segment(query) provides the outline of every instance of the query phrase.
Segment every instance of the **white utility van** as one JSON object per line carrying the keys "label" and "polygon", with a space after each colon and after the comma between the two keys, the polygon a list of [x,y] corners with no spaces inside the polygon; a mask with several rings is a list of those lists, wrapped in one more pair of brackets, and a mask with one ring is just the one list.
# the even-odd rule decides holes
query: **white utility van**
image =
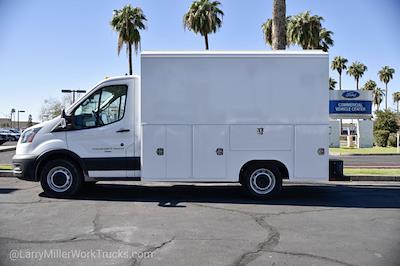
{"label": "white utility van", "polygon": [[264,198],[281,191],[282,179],[328,179],[328,54],[318,51],[275,52],[142,52],[141,57],[141,76],[127,76],[104,79],[59,117],[25,130],[18,143],[13,162],[15,175],[21,179],[41,182],[44,191],[51,196],[66,197],[75,194],[84,184],[102,180],[131,180],[185,182],[240,182],[252,196]]}

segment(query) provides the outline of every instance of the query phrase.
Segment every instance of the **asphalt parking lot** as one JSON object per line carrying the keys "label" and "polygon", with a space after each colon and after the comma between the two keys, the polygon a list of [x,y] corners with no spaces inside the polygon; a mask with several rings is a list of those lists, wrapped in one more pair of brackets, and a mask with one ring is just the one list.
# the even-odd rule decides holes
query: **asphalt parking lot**
{"label": "asphalt parking lot", "polygon": [[237,185],[149,184],[117,182],[111,183],[100,183],[74,199],[52,199],[44,196],[38,183],[25,182],[12,178],[0,178],[0,265],[112,265],[329,265],[398,265],[400,255],[400,185],[396,183],[299,183],[285,184],[283,193],[276,199],[261,202],[248,199]]}

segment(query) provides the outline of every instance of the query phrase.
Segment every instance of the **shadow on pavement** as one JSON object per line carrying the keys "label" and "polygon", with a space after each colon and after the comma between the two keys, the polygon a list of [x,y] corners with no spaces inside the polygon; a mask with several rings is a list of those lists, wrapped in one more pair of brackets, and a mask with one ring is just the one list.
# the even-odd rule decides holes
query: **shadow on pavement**
{"label": "shadow on pavement", "polygon": [[0,188],[0,194],[6,194],[11,193],[17,190],[18,190],[20,189],[10,188]]}
{"label": "shadow on pavement", "polygon": [[[148,186],[144,185],[114,184],[103,184],[99,183],[81,193],[72,200],[112,201],[141,202],[152,202],[157,203],[161,207],[185,207],[184,202],[207,203],[227,203],[240,204],[273,205],[312,206],[340,207],[359,208],[400,208],[400,187],[380,186],[373,185],[360,186],[329,184],[296,184],[284,185],[284,189],[280,195],[273,199],[265,200],[254,200],[248,197],[243,191],[240,185],[184,185]],[[39,195],[45,197],[44,192]]]}

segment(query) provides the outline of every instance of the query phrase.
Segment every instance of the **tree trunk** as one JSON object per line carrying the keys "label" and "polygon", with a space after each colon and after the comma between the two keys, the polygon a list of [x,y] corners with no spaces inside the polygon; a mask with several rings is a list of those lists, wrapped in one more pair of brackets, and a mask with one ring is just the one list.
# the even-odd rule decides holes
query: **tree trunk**
{"label": "tree trunk", "polygon": [[397,107],[396,110],[397,108],[397,113],[399,113],[399,99],[397,102]]}
{"label": "tree trunk", "polygon": [[357,77],[356,82],[356,89],[359,90],[359,80]]}
{"label": "tree trunk", "polygon": [[388,92],[387,83],[385,83],[385,90],[386,94],[385,99],[385,109],[387,112],[388,109],[387,104]]}
{"label": "tree trunk", "polygon": [[128,44],[128,48],[129,64],[129,75],[132,75],[133,73],[132,58],[132,44],[130,43]]}
{"label": "tree trunk", "polygon": [[[339,119],[340,124],[339,122],[340,130],[340,134],[339,136],[343,135],[342,134],[342,127],[343,123],[342,119]],[[342,89],[341,84],[341,72],[339,72],[339,90],[340,90]],[[340,146],[340,140],[339,142],[339,148]]]}
{"label": "tree trunk", "polygon": [[209,50],[209,49],[208,34],[206,34],[204,35],[205,41],[205,49],[208,50]]}
{"label": "tree trunk", "polygon": [[286,47],[286,5],[285,0],[274,0],[273,3],[272,26],[272,49],[275,50],[284,50]]}

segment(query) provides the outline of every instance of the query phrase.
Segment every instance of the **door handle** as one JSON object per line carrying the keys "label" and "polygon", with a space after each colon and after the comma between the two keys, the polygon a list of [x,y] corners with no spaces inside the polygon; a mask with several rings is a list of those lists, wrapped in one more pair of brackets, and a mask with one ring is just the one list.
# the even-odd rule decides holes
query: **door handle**
{"label": "door handle", "polygon": [[117,133],[128,132],[131,130],[129,129],[121,129],[116,131]]}

